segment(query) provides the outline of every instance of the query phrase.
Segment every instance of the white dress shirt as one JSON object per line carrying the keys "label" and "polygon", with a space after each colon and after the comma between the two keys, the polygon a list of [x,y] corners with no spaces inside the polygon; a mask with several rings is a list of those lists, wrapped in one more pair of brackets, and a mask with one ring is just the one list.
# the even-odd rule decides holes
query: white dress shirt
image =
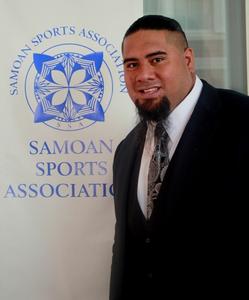
{"label": "white dress shirt", "polygon": [[[195,84],[190,92],[170,114],[167,120],[167,133],[169,137],[168,147],[169,153],[169,160],[171,160],[180,139],[187,123],[188,122],[196,104],[201,92],[203,84],[202,83],[198,76],[196,76]],[[150,161],[154,150],[154,133],[155,125],[149,124],[146,135],[145,143],[142,156],[140,169],[139,174],[137,194],[138,198],[139,204],[144,215],[146,216],[147,193],[148,183],[148,174]]]}

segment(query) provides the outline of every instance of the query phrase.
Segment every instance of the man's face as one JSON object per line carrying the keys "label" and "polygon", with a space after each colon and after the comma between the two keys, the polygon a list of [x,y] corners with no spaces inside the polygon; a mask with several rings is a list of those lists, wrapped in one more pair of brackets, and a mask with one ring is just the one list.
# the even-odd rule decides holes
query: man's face
{"label": "man's face", "polygon": [[156,112],[161,107],[163,102],[167,100],[172,111],[186,96],[192,88],[195,80],[194,69],[194,60],[191,48],[184,49],[184,44],[178,33],[172,32],[165,30],[140,30],[125,38],[123,46],[124,71],[126,84],[129,95],[138,108],[146,112]]}

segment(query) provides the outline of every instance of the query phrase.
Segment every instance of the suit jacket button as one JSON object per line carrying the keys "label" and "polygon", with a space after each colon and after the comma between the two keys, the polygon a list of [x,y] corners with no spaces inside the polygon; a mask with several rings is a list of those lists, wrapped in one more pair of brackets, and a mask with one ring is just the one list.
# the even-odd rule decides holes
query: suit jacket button
{"label": "suit jacket button", "polygon": [[148,244],[152,241],[151,240],[150,238],[146,238],[145,241],[146,244]]}

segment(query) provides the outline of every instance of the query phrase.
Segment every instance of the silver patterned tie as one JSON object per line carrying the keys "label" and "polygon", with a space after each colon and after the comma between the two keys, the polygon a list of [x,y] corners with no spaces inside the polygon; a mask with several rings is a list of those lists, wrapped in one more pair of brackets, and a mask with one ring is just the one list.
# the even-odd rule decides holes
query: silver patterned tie
{"label": "silver patterned tie", "polygon": [[150,163],[149,167],[148,180],[148,186],[147,209],[147,219],[149,219],[152,213],[153,207],[159,193],[161,185],[169,163],[168,150],[167,143],[168,145],[168,135],[166,131],[163,126],[162,122],[158,122],[156,126],[155,131],[155,147]]}

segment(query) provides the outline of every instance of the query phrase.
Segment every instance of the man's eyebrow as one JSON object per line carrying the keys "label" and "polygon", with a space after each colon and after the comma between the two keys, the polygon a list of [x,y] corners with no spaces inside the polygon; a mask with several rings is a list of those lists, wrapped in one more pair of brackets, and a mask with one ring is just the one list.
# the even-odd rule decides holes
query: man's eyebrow
{"label": "man's eyebrow", "polygon": [[123,64],[128,63],[126,62],[131,62],[138,61],[138,59],[136,58],[126,58],[125,60],[124,58]]}
{"label": "man's eyebrow", "polygon": [[155,51],[157,52],[153,52],[146,55],[145,57],[148,58],[158,55],[164,55],[168,54],[164,51]]}
{"label": "man's eyebrow", "polygon": [[[157,55],[166,55],[168,54],[164,51],[156,51],[151,53],[150,53],[145,56],[145,58],[149,58]],[[136,58],[131,58],[133,57],[124,59],[123,63],[126,64],[124,63],[138,61],[138,59]]]}

